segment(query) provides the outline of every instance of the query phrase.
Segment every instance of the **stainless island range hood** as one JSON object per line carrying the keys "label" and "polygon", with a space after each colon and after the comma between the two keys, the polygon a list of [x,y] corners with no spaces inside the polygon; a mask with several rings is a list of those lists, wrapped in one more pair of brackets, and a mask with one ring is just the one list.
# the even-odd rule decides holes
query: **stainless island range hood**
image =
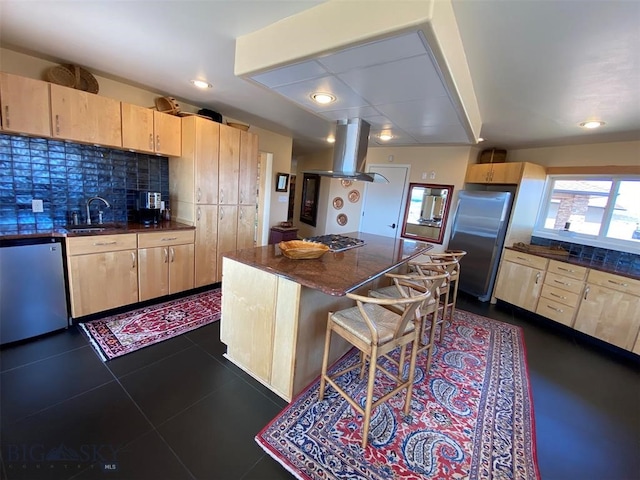
{"label": "stainless island range hood", "polygon": [[314,170],[305,172],[333,178],[337,178],[380,183],[388,183],[388,181],[384,176],[374,172],[365,173],[363,170],[366,159],[370,127],[369,123],[359,118],[338,121],[336,129],[333,159],[333,169],[328,171]]}

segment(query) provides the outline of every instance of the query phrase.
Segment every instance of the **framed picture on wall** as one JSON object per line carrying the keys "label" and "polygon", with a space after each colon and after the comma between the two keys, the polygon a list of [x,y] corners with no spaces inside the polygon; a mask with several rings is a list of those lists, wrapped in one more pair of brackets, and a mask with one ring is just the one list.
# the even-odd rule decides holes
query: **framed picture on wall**
{"label": "framed picture on wall", "polygon": [[276,180],[276,192],[287,192],[288,188],[288,186],[289,174],[281,173],[277,173]]}

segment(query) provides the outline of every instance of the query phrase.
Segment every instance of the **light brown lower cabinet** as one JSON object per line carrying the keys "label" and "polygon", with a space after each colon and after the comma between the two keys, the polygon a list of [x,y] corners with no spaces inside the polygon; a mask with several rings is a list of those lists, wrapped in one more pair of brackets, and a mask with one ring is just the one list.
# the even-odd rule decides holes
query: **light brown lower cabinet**
{"label": "light brown lower cabinet", "polygon": [[633,280],[602,272],[591,270],[588,279],[575,322],[574,328],[580,331],[622,348],[633,351],[637,346],[637,340],[640,327],[640,296],[631,293],[640,293],[640,281]]}
{"label": "light brown lower cabinet", "polygon": [[138,234],[138,248],[139,264],[138,268],[139,290],[139,301],[147,300],[170,294],[176,293],[194,288],[194,230],[181,232],[173,231]]}
{"label": "light brown lower cabinet", "polygon": [[75,318],[138,302],[138,274],[136,240],[136,234],[111,235],[67,238],[67,256],[71,305],[71,316]]}
{"label": "light brown lower cabinet", "polygon": [[217,253],[218,217],[218,205],[201,204],[196,206],[195,264],[195,286],[199,287],[215,283],[217,280],[218,258]]}
{"label": "light brown lower cabinet", "polygon": [[528,254],[505,249],[495,289],[494,297],[530,311],[535,311],[543,284],[548,259]]}

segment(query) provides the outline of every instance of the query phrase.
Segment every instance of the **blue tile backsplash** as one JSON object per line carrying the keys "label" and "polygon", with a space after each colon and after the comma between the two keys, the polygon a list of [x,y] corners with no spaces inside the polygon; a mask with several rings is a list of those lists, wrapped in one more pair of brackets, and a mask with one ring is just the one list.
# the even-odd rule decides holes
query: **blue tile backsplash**
{"label": "blue tile backsplash", "polygon": [[[112,208],[105,208],[98,202],[92,202],[92,219],[96,221],[98,208],[104,210],[104,222],[121,222],[135,220],[137,190],[159,191],[166,201],[169,197],[168,158],[100,147],[39,138],[0,134],[0,234],[27,232],[62,226],[70,223],[73,210],[79,212],[80,222],[86,222],[85,203],[88,198],[98,195],[109,201]],[[43,199],[44,213],[32,213],[32,199]]]}
{"label": "blue tile backsplash", "polygon": [[586,264],[598,267],[604,267],[618,273],[631,275],[640,277],[640,255],[597,247],[590,246],[532,236],[530,244],[534,245],[547,246],[559,246],[569,252],[571,257],[578,259]]}

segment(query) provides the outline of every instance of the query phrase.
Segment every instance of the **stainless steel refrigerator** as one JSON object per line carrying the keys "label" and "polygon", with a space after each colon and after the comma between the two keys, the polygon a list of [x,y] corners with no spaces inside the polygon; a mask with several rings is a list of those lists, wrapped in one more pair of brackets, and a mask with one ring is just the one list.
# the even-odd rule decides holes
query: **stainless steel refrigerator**
{"label": "stainless steel refrigerator", "polygon": [[482,191],[459,191],[455,210],[453,224],[448,248],[468,252],[461,260],[461,273],[458,289],[477,297],[482,301],[486,301],[490,299],[507,228],[512,196],[510,192]]}

